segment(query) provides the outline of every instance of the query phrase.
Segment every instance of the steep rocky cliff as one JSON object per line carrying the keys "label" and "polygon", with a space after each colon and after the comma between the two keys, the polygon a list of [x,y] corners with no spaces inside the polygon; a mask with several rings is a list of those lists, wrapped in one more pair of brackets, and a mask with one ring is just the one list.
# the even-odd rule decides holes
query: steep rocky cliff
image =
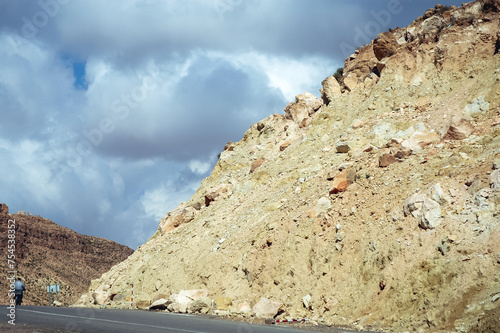
{"label": "steep rocky cliff", "polygon": [[500,325],[500,111],[500,1],[480,0],[458,8],[439,6],[429,10],[407,27],[385,32],[346,60],[341,83],[331,76],[323,82],[322,101],[307,93],[300,95],[285,108],[284,114],[275,114],[250,127],[240,142],[228,143],[212,173],[191,198],[161,219],[157,233],[130,257],[93,282],[80,304],[113,307],[130,307],[130,282],[134,283],[134,308],[165,308],[169,311],[211,312],[245,316],[309,317],[321,323],[397,331],[412,330],[438,331],[443,330],[498,332]]}
{"label": "steep rocky cliff", "polygon": [[[49,301],[46,286],[50,284],[60,284],[59,300],[62,304],[69,305],[74,303],[82,293],[88,289],[91,280],[96,278],[108,270],[115,264],[124,260],[134,251],[130,248],[102,238],[82,235],[39,216],[28,215],[28,213],[10,214],[7,205],[0,203],[0,242],[4,256],[0,266],[5,278],[0,280],[0,288],[5,291],[0,297],[0,302],[8,305],[8,281],[5,276],[11,276],[8,271],[17,270],[17,277],[21,277],[27,288],[23,304],[34,305],[47,305]],[[8,261],[8,255],[15,255],[11,258],[13,262]],[[14,269],[8,267],[11,263],[15,265]],[[9,235],[14,242],[8,243]],[[55,293],[51,300],[55,300]]]}

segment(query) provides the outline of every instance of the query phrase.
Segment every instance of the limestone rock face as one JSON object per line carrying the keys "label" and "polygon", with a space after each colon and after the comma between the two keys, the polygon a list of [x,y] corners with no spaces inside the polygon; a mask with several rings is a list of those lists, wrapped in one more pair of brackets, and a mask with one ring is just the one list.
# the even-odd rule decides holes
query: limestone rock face
{"label": "limestone rock face", "polygon": [[[328,325],[337,325],[360,331],[367,330],[401,332],[427,329],[438,331],[482,332],[496,326],[500,304],[493,296],[498,292],[498,265],[500,253],[498,207],[499,203],[500,115],[500,59],[496,45],[500,16],[495,2],[481,0],[455,7],[436,6],[407,26],[388,31],[383,38],[360,48],[346,60],[340,89],[330,77],[323,82],[322,101],[308,94],[298,95],[283,114],[273,114],[251,126],[240,141],[227,143],[209,177],[203,180],[198,191],[178,209],[194,208],[194,218],[185,212],[178,218],[191,220],[166,233],[158,232],[125,261],[117,265],[91,284],[89,296],[98,289],[109,292],[103,307],[129,307],[129,281],[136,281],[139,301],[149,304],[161,298],[173,301],[166,306],[169,311],[210,313],[215,315],[251,318],[320,318]],[[208,296],[192,303],[190,298],[175,300],[180,290],[208,289]]]}
{"label": "limestone rock face", "polygon": [[442,214],[441,208],[439,204],[433,200],[425,197],[422,204],[421,211],[421,217],[419,225],[421,227],[424,229],[433,229],[437,227],[441,221],[441,212]]}

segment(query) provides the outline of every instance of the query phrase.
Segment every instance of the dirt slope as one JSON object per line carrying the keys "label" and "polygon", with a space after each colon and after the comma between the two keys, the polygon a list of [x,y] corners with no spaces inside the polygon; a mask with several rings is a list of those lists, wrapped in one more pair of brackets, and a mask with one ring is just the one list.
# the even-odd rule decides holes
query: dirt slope
{"label": "dirt slope", "polygon": [[[134,306],[145,309],[159,299],[170,300],[164,304],[171,311],[210,311],[225,315],[260,316],[256,306],[263,297],[278,305],[271,315],[279,318],[308,317],[322,323],[396,331],[455,331],[498,332],[500,312],[500,170],[500,2],[483,0],[467,4],[459,8],[439,6],[428,11],[408,27],[387,32],[346,60],[341,83],[329,76],[323,83],[323,101],[304,93],[286,108],[284,114],[275,114],[252,126],[238,143],[228,143],[212,173],[190,200],[165,216],[156,234],[127,260],[115,266],[92,284],[80,305],[130,307],[130,282],[134,282]],[[203,288],[213,302],[204,307],[182,307],[179,291]]]}

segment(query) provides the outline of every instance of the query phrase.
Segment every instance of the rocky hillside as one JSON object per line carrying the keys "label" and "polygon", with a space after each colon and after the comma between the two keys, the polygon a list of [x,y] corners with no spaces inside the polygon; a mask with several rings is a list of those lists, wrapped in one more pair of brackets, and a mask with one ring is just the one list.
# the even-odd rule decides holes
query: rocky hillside
{"label": "rocky hillside", "polygon": [[[47,305],[49,301],[46,286],[50,284],[59,284],[61,289],[59,293],[59,301],[63,304],[69,305],[74,303],[82,293],[88,289],[91,280],[96,278],[108,270],[115,264],[124,260],[133,253],[132,249],[108,240],[96,237],[81,235],[67,228],[62,227],[51,221],[38,216],[27,215],[26,213],[16,214],[9,214],[9,208],[4,204],[0,204],[0,242],[4,259],[0,263],[0,267],[5,276],[10,269],[7,255],[14,254],[17,274],[26,285],[27,291],[22,304],[35,305]],[[15,239],[15,248],[14,253],[9,253],[8,240],[8,230],[15,230]],[[0,282],[0,289],[8,291],[8,280],[4,277]],[[8,304],[7,292],[3,292],[0,297],[0,304]],[[15,229],[8,227],[15,224]]]}
{"label": "rocky hillside", "polygon": [[284,114],[275,114],[251,126],[240,142],[227,143],[215,168],[191,199],[166,215],[160,222],[158,232],[130,257],[93,282],[79,304],[109,307],[129,307],[130,282],[134,281],[134,308],[163,308],[168,311],[213,312],[221,315],[288,318],[310,318],[319,323],[401,332],[407,330],[477,332],[499,332],[500,321],[500,1],[480,0],[457,8],[440,6],[429,10],[407,27],[385,32],[346,60],[340,83],[332,75],[324,80],[321,101],[308,93],[300,95],[285,108]]}

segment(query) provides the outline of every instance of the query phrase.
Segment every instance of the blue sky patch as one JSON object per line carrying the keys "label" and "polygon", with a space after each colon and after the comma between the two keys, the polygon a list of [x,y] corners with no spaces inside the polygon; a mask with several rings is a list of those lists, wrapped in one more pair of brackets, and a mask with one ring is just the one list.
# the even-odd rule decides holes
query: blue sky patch
{"label": "blue sky patch", "polygon": [[82,61],[84,62],[74,62],[72,68],[73,66],[74,85],[75,88],[79,90],[87,90],[88,88],[88,84],[85,78],[85,73],[86,61]]}

